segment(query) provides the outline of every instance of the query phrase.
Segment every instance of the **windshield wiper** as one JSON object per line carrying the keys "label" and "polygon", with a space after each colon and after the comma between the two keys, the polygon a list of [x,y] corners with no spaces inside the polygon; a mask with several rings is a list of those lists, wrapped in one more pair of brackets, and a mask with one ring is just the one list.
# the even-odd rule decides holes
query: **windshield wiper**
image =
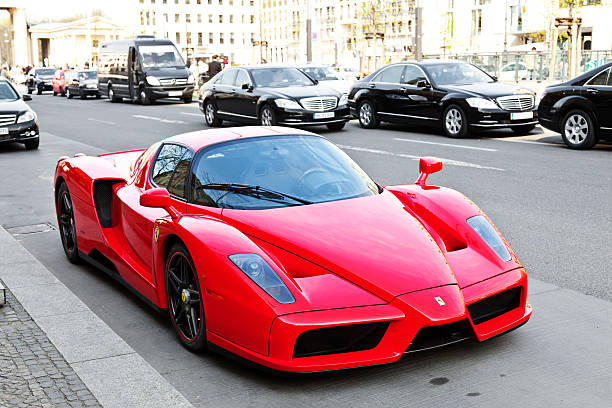
{"label": "windshield wiper", "polygon": [[[235,193],[266,199],[279,200],[289,199],[296,202],[307,205],[312,203],[312,202],[277,191],[272,190],[259,186],[234,183],[209,183],[198,187],[200,189],[220,190]],[[223,197],[222,195],[217,201]]]}

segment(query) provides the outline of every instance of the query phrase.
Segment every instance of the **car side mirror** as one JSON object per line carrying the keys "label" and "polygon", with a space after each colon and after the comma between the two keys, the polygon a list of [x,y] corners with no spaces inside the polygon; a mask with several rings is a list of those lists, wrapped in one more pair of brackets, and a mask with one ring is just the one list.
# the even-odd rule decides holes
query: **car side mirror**
{"label": "car side mirror", "polygon": [[253,86],[251,84],[245,83],[246,84],[242,84],[241,88],[244,90],[249,90],[249,91],[253,90]]}
{"label": "car side mirror", "polygon": [[22,95],[22,100],[25,101],[30,101],[32,100],[32,96],[27,94],[23,94],[25,95]]}
{"label": "car side mirror", "polygon": [[491,77],[493,80],[493,82],[497,82],[498,80],[499,79],[495,76],[491,76]]}
{"label": "car side mirror", "polygon": [[417,185],[425,185],[428,175],[439,171],[443,169],[443,164],[441,160],[437,158],[433,157],[421,157],[419,164],[419,169],[420,173],[419,177],[416,182]]}
{"label": "car side mirror", "polygon": [[416,87],[421,88],[430,88],[431,86],[427,80],[419,80],[416,85]]}
{"label": "car side mirror", "polygon": [[168,192],[165,188],[154,188],[144,192],[140,197],[139,201],[141,206],[151,208],[163,208],[169,213],[172,218],[177,218],[179,214],[172,206],[171,198]]}

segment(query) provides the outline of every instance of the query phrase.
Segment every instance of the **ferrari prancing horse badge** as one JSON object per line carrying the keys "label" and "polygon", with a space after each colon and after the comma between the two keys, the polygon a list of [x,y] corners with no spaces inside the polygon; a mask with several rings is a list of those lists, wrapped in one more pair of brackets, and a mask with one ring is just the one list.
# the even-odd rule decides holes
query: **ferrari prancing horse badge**
{"label": "ferrari prancing horse badge", "polygon": [[154,229],[154,236],[155,242],[157,242],[159,237],[159,226],[156,225]]}

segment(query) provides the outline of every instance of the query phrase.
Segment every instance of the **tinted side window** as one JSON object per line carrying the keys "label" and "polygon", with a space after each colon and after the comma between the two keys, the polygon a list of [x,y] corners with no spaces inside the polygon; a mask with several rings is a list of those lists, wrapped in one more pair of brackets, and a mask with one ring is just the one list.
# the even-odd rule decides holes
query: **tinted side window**
{"label": "tinted side window", "polygon": [[405,67],[401,65],[396,65],[398,66],[393,66],[385,69],[381,72],[375,77],[374,82],[398,83],[400,83],[402,78],[402,73]]}
{"label": "tinted side window", "polygon": [[167,188],[173,173],[179,163],[181,158],[187,149],[186,147],[173,144],[165,144],[161,149],[156,159],[153,169],[152,177],[153,183],[159,187]]}
{"label": "tinted side window", "polygon": [[215,82],[222,85],[234,85],[236,76],[237,70],[233,69],[235,70],[227,70],[229,71],[223,73],[223,75],[220,79]]}
{"label": "tinted side window", "polygon": [[250,84],[251,82],[245,70],[239,70],[238,71],[235,82],[236,86],[240,87],[244,84]]}
{"label": "tinted side window", "polygon": [[609,75],[610,69],[608,69],[601,72],[591,79],[588,83],[588,85],[598,85],[602,86],[611,85],[609,78],[608,79]]}
{"label": "tinted side window", "polygon": [[413,65],[407,65],[404,73],[404,77],[402,83],[416,86],[418,82],[426,80],[424,73],[417,67]]}
{"label": "tinted side window", "polygon": [[167,188],[170,194],[182,198],[186,198],[186,189],[185,189],[190,168],[193,157],[193,151],[189,150],[186,150],[176,167]]}

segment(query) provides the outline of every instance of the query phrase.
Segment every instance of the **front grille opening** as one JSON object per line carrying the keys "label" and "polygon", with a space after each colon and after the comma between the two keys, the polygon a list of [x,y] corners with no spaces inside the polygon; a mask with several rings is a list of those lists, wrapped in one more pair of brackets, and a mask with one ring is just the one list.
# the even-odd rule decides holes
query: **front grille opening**
{"label": "front grille opening", "polygon": [[296,341],[293,354],[294,358],[342,353],[367,350],[375,348],[379,343],[384,335],[389,325],[389,322],[376,322],[371,323],[337,326],[311,330],[305,332],[299,335]]}
{"label": "front grille opening", "polygon": [[520,306],[521,291],[521,287],[517,286],[472,304],[467,307],[473,322],[476,325],[492,319],[499,316]]}
{"label": "front grille opening", "polygon": [[437,326],[430,326],[421,328],[406,350],[407,353],[425,350],[440,347],[469,339],[474,336],[469,323],[466,319],[461,321],[455,322]]}

